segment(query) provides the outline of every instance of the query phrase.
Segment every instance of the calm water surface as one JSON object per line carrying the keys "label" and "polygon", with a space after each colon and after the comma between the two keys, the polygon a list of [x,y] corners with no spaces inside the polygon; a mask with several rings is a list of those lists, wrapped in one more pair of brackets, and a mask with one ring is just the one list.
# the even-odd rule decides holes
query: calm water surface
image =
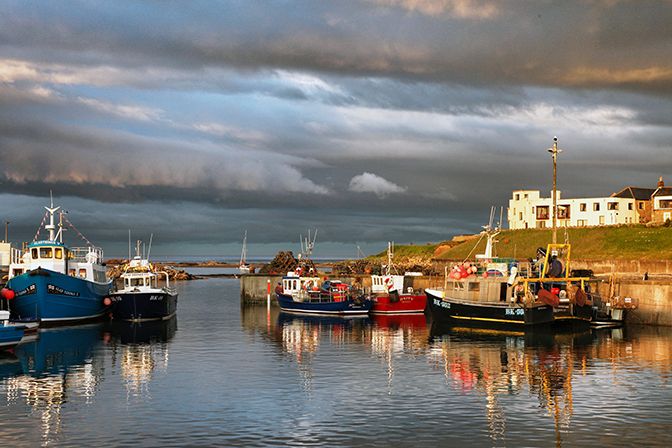
{"label": "calm water surface", "polygon": [[177,320],[142,326],[98,324],[49,330],[0,358],[0,440],[7,446],[182,446],[186,445],[287,446],[669,446],[672,423],[672,332],[668,329],[632,328],[575,334],[524,336],[520,334],[431,327],[422,317],[341,320],[294,317],[267,311],[265,307],[240,309],[237,279],[209,279],[181,284]]}

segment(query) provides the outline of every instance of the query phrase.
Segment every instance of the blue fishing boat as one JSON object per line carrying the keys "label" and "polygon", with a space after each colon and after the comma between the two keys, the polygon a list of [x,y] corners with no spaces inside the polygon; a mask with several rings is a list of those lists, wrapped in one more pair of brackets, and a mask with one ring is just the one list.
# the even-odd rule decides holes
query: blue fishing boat
{"label": "blue fishing boat", "polygon": [[291,273],[283,278],[281,283],[276,288],[276,295],[279,306],[284,311],[305,314],[340,315],[367,315],[373,306],[373,301],[361,292],[344,283],[336,280],[326,281],[318,286],[320,278],[302,277]]}
{"label": "blue fishing boat", "polygon": [[10,323],[9,320],[10,315],[9,311],[4,310],[0,310],[0,350],[11,348],[18,344],[24,336],[25,326]]}
{"label": "blue fishing boat", "polygon": [[106,268],[103,262],[103,251],[92,244],[82,236],[87,243],[86,247],[68,247],[63,242],[64,220],[73,230],[77,231],[60,211],[58,226],[54,221],[54,215],[61,207],[54,207],[52,202],[45,215],[43,222],[49,221],[43,228],[49,232],[48,240],[38,240],[39,232],[23,253],[15,250],[12,254],[7,287],[13,299],[9,301],[12,320],[24,321],[29,320],[45,323],[56,323],[89,319],[102,316],[111,303],[109,296],[112,285],[106,274]]}

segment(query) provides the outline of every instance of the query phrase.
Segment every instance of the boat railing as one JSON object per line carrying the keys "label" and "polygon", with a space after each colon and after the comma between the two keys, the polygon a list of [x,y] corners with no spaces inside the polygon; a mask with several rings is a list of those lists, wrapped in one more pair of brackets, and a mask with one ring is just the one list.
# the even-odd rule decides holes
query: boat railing
{"label": "boat railing", "polygon": [[74,247],[70,248],[70,258],[72,261],[84,263],[102,263],[103,259],[103,249],[98,247],[92,246],[86,247]]}
{"label": "boat railing", "polygon": [[157,274],[163,274],[165,277],[165,281],[166,283],[164,288],[167,292],[172,293],[176,292],[176,287],[171,287],[170,282],[169,276],[168,272],[164,271],[158,271]]}

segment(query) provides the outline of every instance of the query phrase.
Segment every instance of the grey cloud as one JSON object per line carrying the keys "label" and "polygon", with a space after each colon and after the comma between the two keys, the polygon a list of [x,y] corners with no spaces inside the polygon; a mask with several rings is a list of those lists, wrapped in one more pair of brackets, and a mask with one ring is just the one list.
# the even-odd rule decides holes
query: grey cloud
{"label": "grey cloud", "polygon": [[[498,13],[488,20],[475,23],[467,17],[438,18],[430,14],[410,14],[402,8],[383,8],[375,2],[347,1],[331,4],[306,1],[287,9],[279,4],[189,2],[189,8],[182,3],[162,3],[158,5],[115,2],[114,6],[88,2],[66,8],[54,5],[28,13],[19,2],[8,8],[0,34],[6,54],[21,54],[26,44],[33,57],[44,60],[52,58],[101,65],[114,53],[116,62],[132,66],[158,65],[178,67],[235,67],[255,69],[272,67],[423,80],[437,80],[472,85],[522,85],[612,87],[631,89],[648,89],[669,94],[672,83],[671,67],[666,57],[670,38],[669,25],[672,9],[669,2],[647,2],[644,9],[636,2],[572,2],[531,4],[523,1],[481,2],[421,2],[426,5],[467,3],[496,5]],[[80,20],[86,14],[97,18],[90,21]]]}

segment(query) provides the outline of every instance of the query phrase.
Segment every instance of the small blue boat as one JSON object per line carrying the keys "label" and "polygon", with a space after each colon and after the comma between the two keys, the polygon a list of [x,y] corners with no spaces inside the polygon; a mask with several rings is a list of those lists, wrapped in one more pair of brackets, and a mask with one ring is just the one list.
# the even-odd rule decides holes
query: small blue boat
{"label": "small blue boat", "polygon": [[50,207],[46,207],[49,223],[43,227],[50,233],[47,240],[36,240],[29,244],[25,252],[13,251],[7,285],[12,298],[9,302],[12,319],[20,321],[38,321],[42,323],[76,321],[95,318],[103,315],[111,302],[109,298],[112,282],[107,278],[102,249],[96,247],[87,241],[88,246],[80,248],[70,248],[62,243],[63,220],[70,224],[61,212],[58,226],[54,222],[54,215],[61,207],[53,207],[53,202]]}
{"label": "small blue boat", "polygon": [[282,284],[276,288],[276,295],[279,306],[284,311],[305,314],[332,315],[367,315],[373,306],[373,301],[348,285],[339,281],[326,281],[318,288],[319,278],[307,278],[291,275],[283,277]]}
{"label": "small blue boat", "polygon": [[9,311],[0,310],[0,350],[11,348],[18,344],[24,336],[25,330],[25,326],[10,323],[9,320],[10,315]]}

